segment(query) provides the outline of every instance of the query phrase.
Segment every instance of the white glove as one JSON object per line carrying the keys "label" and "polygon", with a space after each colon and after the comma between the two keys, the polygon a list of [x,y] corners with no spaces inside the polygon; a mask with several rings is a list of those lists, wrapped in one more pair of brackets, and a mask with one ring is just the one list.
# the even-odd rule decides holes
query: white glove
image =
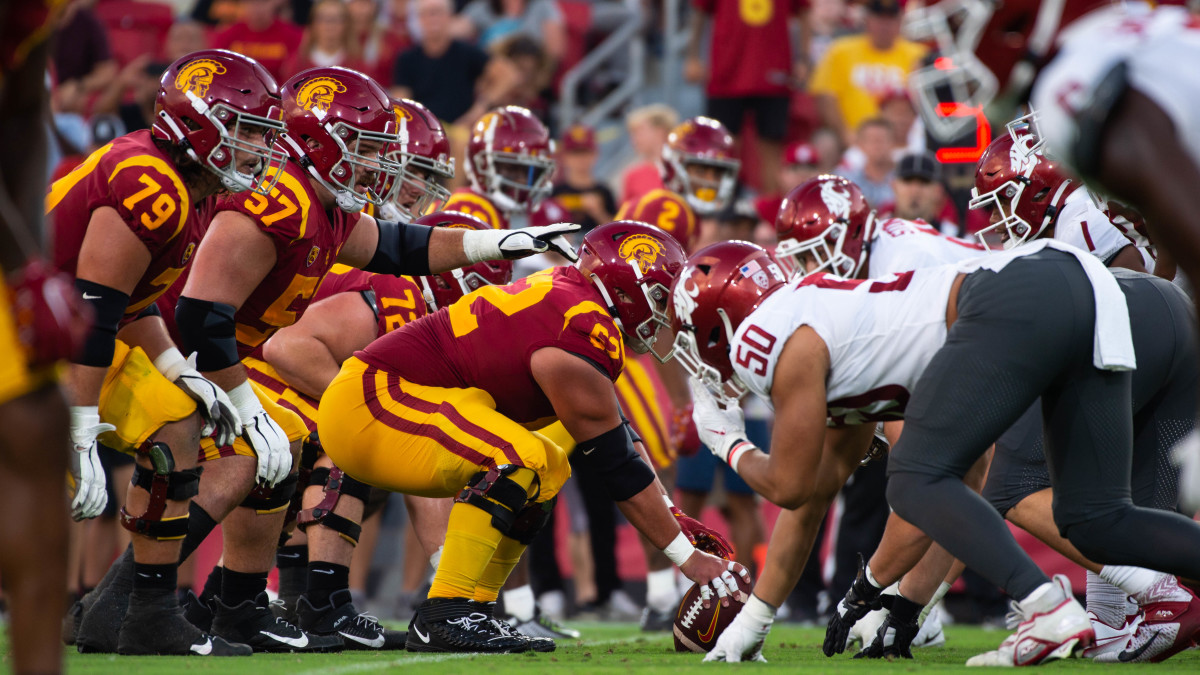
{"label": "white glove", "polygon": [[196,352],[185,360],[182,355],[176,348],[172,347],[161,354],[154,362],[156,369],[173,382],[198,403],[198,410],[205,421],[201,433],[204,438],[216,432],[214,439],[218,446],[228,446],[242,431],[242,421],[227,394],[219,387],[196,371]]}
{"label": "white glove", "polygon": [[744,660],[762,662],[766,662],[762,649],[775,615],[775,609],[761,600],[756,596],[752,595],[742,610],[722,633],[711,651],[704,658],[704,662],[740,662]]}
{"label": "white glove", "polygon": [[692,415],[700,439],[718,458],[730,465],[730,453],[738,444],[746,442],[744,415],[740,407],[735,404],[726,407],[722,405],[700,380],[690,377],[689,384],[692,394],[693,408]]}
{"label": "white glove", "polygon": [[266,413],[249,382],[248,380],[228,392],[229,398],[237,410],[242,422],[242,437],[257,454],[257,481],[271,488],[289,475],[292,463],[289,440],[280,426]]}
{"label": "white glove", "polygon": [[471,263],[502,259],[517,259],[549,251],[559,254],[575,263],[578,259],[577,254],[563,235],[578,231],[582,226],[566,222],[544,226],[530,227],[514,230],[468,230],[463,233],[463,249]]}
{"label": "white glove", "polygon": [[71,508],[72,519],[80,520],[97,517],[102,513],[107,503],[106,477],[98,456],[96,438],[101,433],[115,430],[116,426],[100,422],[97,406],[72,406],[70,410],[70,433],[73,445],[70,461],[69,476],[74,492]]}

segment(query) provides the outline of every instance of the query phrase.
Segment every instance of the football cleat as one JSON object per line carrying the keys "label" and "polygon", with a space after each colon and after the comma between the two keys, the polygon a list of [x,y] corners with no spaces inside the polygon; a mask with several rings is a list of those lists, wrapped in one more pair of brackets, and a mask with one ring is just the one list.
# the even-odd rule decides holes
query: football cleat
{"label": "football cleat", "polygon": [[944,646],[946,639],[940,607],[934,607],[925,619],[911,646],[915,648],[930,648]]}
{"label": "football cleat", "polygon": [[123,655],[175,655],[222,656],[249,656],[254,652],[249,645],[233,643],[201,631],[185,619],[173,592],[142,594],[135,590],[130,599],[130,610],[121,624],[117,652]]}
{"label": "football cleat", "polygon": [[[511,617],[507,619],[495,617],[494,613],[496,602],[487,603],[472,601],[472,605],[476,611],[483,613],[491,623],[493,630],[501,635],[526,639],[532,651],[541,652],[551,652],[556,650],[555,637],[547,635],[534,635],[519,630],[513,623],[516,619]],[[537,625],[533,621],[521,623],[522,625],[531,624]]]}
{"label": "football cleat", "polygon": [[515,653],[531,651],[532,647],[527,636],[505,635],[498,632],[490,617],[481,610],[479,604],[465,598],[430,598],[421,603],[409,624],[407,636],[407,650],[418,652],[497,653]]}
{"label": "football cleat", "polygon": [[1200,598],[1182,586],[1172,589],[1172,597],[1142,604],[1142,613],[1132,626],[1132,634],[1122,648],[1097,655],[1094,660],[1101,662],[1160,662],[1184,650],[1200,645]]}
{"label": "football cleat", "polygon": [[296,603],[299,627],[311,635],[326,636],[340,636],[347,650],[404,650],[407,637],[406,632],[390,630],[382,626],[376,617],[358,612],[351,600],[350,590],[342,589],[331,594],[329,605],[314,609],[306,596],[300,596]]}
{"label": "football cleat", "polygon": [[640,629],[645,632],[652,632],[669,631],[673,630],[675,615],[675,611],[660,611],[648,606],[643,608],[639,621]]}
{"label": "football cleat", "polygon": [[[120,556],[106,576],[107,585],[102,584],[80,602],[87,608],[83,612],[75,638],[76,649],[81,653],[116,653],[118,646],[118,641],[121,627],[127,613],[133,586],[133,561],[132,554]],[[90,607],[86,607],[88,597],[93,597]]]}
{"label": "football cleat", "polygon": [[253,600],[248,600],[234,607],[226,606],[218,597],[212,601],[213,612],[212,633],[227,640],[247,644],[256,652],[333,652],[342,650],[344,646],[341,637],[312,635],[275,616],[270,609],[268,597],[264,591]]}
{"label": "football cleat", "polygon": [[1050,610],[1043,612],[1034,612],[1013,601],[1012,606],[1021,620],[1015,632],[1004,640],[997,650],[974,656],[966,662],[966,666],[1031,666],[1062,658],[1068,658],[1092,644],[1096,635],[1084,608],[1074,599],[1069,582],[1064,575],[1055,575],[1053,582],[1058,588],[1058,600]]}
{"label": "football cleat", "polygon": [[188,590],[182,604],[184,616],[190,623],[206,633],[211,630],[214,615],[214,611],[211,600],[207,601],[196,595],[193,590]]}
{"label": "football cleat", "polygon": [[1095,643],[1083,651],[1082,656],[1103,661],[1106,654],[1115,654],[1123,651],[1141,622],[1140,614],[1135,615],[1130,621],[1128,617],[1119,627],[1109,625],[1103,621],[1093,612],[1087,612],[1095,633]]}

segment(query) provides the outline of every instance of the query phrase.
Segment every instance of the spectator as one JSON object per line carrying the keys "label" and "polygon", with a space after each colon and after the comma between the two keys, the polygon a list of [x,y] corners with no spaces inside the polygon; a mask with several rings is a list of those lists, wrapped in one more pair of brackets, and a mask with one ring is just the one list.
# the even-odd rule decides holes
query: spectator
{"label": "spectator", "polygon": [[156,100],[159,88],[159,79],[169,64],[152,60],[150,55],[142,55],[125,66],[111,85],[96,101],[93,110],[97,113],[115,114],[120,120],[126,132],[149,128],[154,120]]}
{"label": "spectator", "polygon": [[856,136],[856,149],[863,154],[864,160],[861,168],[843,170],[842,175],[856,183],[861,189],[868,203],[875,208],[894,200],[891,184],[892,174],[895,164],[893,157],[894,133],[889,123],[881,118],[870,118],[860,124]]}
{"label": "spectator", "polygon": [[791,144],[785,149],[782,163],[779,168],[780,193],[762,196],[754,200],[754,207],[762,220],[773,226],[783,195],[800,184],[822,173],[820,166],[820,155],[812,144],[805,142]]}
{"label": "spectator", "polygon": [[597,226],[611,221],[616,211],[615,199],[610,189],[597,181],[593,172],[597,157],[597,148],[594,129],[581,125],[576,125],[569,128],[560,143],[560,180],[553,188],[552,195],[571,214],[571,222],[582,224],[584,234]]}
{"label": "spectator", "polygon": [[631,144],[638,157],[637,161],[625,171],[621,186],[621,204],[635,202],[650,191],[664,187],[658,167],[662,147],[671,131],[680,121],[675,110],[664,104],[658,103],[635,109],[626,116],[626,125]]}
{"label": "spectator", "polygon": [[815,131],[809,141],[817,153],[819,173],[824,174],[835,173],[845,150],[840,134],[828,127],[822,127]]}
{"label": "spectator", "polygon": [[816,97],[823,124],[836,130],[848,146],[852,141],[852,133],[864,120],[879,115],[879,103],[887,94],[904,89],[908,75],[925,53],[924,46],[899,38],[901,0],[869,0],[866,5],[865,34],[836,39],[817,66],[810,84],[811,91]]}
{"label": "spectator", "polygon": [[366,68],[360,57],[360,45],[351,31],[350,12],[347,4],[341,0],[318,0],[312,7],[309,25],[300,44],[299,51],[289,59],[283,71],[292,74],[314,67],[342,66],[362,71]]}
{"label": "spectator", "polygon": [[242,19],[214,35],[212,41],[213,48],[227,49],[257,59],[281,84],[291,73],[285,72],[284,66],[290,56],[296,53],[304,36],[303,31],[299,26],[278,16],[283,4],[282,0],[243,0]]}
{"label": "spectator", "polygon": [[352,38],[360,48],[360,56],[367,74],[381,84],[390,86],[392,76],[391,67],[398,53],[411,45],[413,41],[408,28],[408,0],[391,3],[396,7],[383,18],[379,0],[348,0]]}
{"label": "spectator", "polygon": [[[792,51],[792,33],[803,35],[799,22],[803,4],[797,0],[750,2],[743,0],[693,0],[694,10],[691,22],[691,34],[684,74],[689,82],[706,81],[706,115],[723,123],[735,138],[739,138],[746,113],[752,111],[758,144],[760,191],[769,194],[780,193],[777,174],[788,123],[792,89],[801,87],[808,74],[807,45]],[[712,22],[707,73],[700,56],[702,36],[711,16]]]}
{"label": "spectator", "polygon": [[933,154],[922,151],[905,154],[898,160],[892,184],[894,202],[882,205],[879,210],[881,216],[890,216],[910,220],[922,220],[932,225],[944,234],[951,236],[960,236],[960,227],[956,210],[943,189],[941,166]]}
{"label": "spectator", "polygon": [[548,119],[549,97],[547,91],[553,76],[553,65],[538,42],[524,35],[515,34],[492,45],[492,57],[513,73],[515,79],[504,100],[497,101],[497,105],[518,105],[529,109],[542,120]]}
{"label": "spectator", "polygon": [[922,152],[926,147],[925,130],[917,115],[907,91],[899,90],[886,95],[880,103],[880,116],[888,121],[891,125],[895,135],[895,143],[897,158],[901,155],[911,152]]}
{"label": "spectator", "polygon": [[811,63],[819,63],[830,46],[835,39],[851,32],[845,0],[811,0],[807,19],[810,36],[808,56]]}
{"label": "spectator", "polygon": [[523,35],[539,43],[551,63],[556,64],[562,59],[566,49],[566,31],[564,17],[554,0],[471,0],[454,20],[452,24],[454,36],[461,39],[474,40],[481,46],[487,48],[502,39],[512,35]]}
{"label": "spectator", "polygon": [[53,66],[57,80],[53,93],[52,109],[59,115],[70,114],[87,115],[93,96],[108,88],[118,73],[118,65],[111,52],[105,28],[91,9],[95,0],[82,0],[67,5],[62,14],[53,49]]}
{"label": "spectator", "polygon": [[164,43],[162,62],[169,64],[188,54],[208,48],[208,37],[201,23],[185,18],[181,18],[174,21],[167,32]]}
{"label": "spectator", "polygon": [[402,52],[395,61],[393,72],[393,96],[415,99],[427,106],[435,116],[447,123],[467,127],[498,102],[515,83],[516,74],[502,63],[497,67],[485,52],[475,46],[454,38],[451,32],[452,0],[416,0],[421,35],[417,44]]}

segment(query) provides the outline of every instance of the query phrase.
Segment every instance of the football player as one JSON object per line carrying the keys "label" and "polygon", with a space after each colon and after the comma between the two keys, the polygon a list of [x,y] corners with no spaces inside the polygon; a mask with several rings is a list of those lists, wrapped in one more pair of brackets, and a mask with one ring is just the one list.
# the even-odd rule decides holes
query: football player
{"label": "football player", "polygon": [[272,188],[257,177],[273,164],[277,170],[285,156],[270,147],[281,126],[277,83],[256,61],[231,52],[207,49],[176,60],[163,74],[157,101],[159,113],[152,130],[133,132],[101,148],[50,188],[45,207],[55,227],[55,265],[74,276],[76,286],[96,318],[84,349],[68,371],[67,390],[71,404],[71,436],[80,461],[73,512],[78,519],[97,516],[105,504],[105,478],[96,453],[97,437],[103,433],[106,445],[137,456],[138,463],[119,521],[133,534],[132,573],[116,587],[129,603],[123,618],[101,610],[83,616],[76,642],[81,651],[114,651],[131,654],[248,654],[247,648],[205,634],[183,619],[174,593],[182,540],[188,532],[191,498],[197,495],[200,475],[195,452],[202,437],[215,432],[218,443],[229,444],[243,429],[237,412],[222,389],[203,377],[174,345],[154,303],[191,263],[220,190],[258,195]]}
{"label": "football player", "polygon": [[[562,446],[532,430],[559,420],[575,443],[574,466],[597,473],[630,521],[691,578],[722,595],[736,591],[735,573],[748,578],[743,567],[696,550],[667,505],[662,487],[621,420],[612,385],[622,369],[626,346],[642,354],[650,350],[666,318],[668,285],[684,258],[682,248],[666,233],[644,224],[620,221],[596,228],[585,237],[577,266],[551,268],[504,287],[483,287],[450,306],[387,335],[350,359],[326,392],[319,415],[319,428],[328,456],[351,476],[394,491],[429,496],[455,496],[443,555],[427,600],[421,604],[408,629],[408,649],[417,651],[500,652],[554,649],[554,641],[517,636],[493,616],[492,603],[528,543],[544,525],[558,491],[572,471]],[[688,518],[687,530],[706,531]]]}
{"label": "football player", "polygon": [[[470,291],[489,284],[508,284],[513,266],[509,261],[484,261],[460,270],[415,279],[366,272],[338,265],[322,281],[312,303],[298,322],[275,333],[264,345],[261,359],[246,357],[249,379],[270,391],[278,403],[299,413],[309,431],[315,432],[319,400],[345,360],[377,338],[442,306],[448,306]],[[280,597],[289,613],[284,616],[312,635],[340,635],[348,649],[404,649],[404,634],[385,629],[372,616],[358,612],[350,600],[349,570],[363,521],[382,506],[382,500],[368,498],[372,489],[346,476],[324,454],[314,433],[304,448],[314,456],[303,458],[300,471],[306,487],[298,522],[300,532],[276,555],[280,566]],[[450,507],[449,500],[406,496],[406,503],[419,540],[436,569]],[[466,214],[440,212],[416,219],[415,224],[487,230],[487,225]]]}
{"label": "football player", "polygon": [[[385,150],[385,157],[397,166],[397,174],[382,176],[385,183],[376,191],[382,194],[391,194],[393,198],[381,206],[380,213],[384,219],[407,222],[441,209],[450,195],[443,183],[454,178],[455,170],[449,142],[441,122],[421,103],[408,99],[392,100],[397,122],[397,134],[401,142]],[[391,181],[399,181],[400,185],[392,192],[386,184]]]}
{"label": "football player", "polygon": [[[309,69],[292,77],[281,88],[286,129],[278,141],[289,157],[284,166],[267,172],[275,187],[268,194],[234,195],[221,200],[178,301],[175,320],[186,350],[198,352],[198,368],[226,391],[248,430],[229,448],[211,447],[210,453],[243,457],[245,461],[222,463],[227,471],[239,471],[247,491],[256,479],[260,486],[235,497],[243,505],[224,520],[225,554],[219,594],[211,603],[213,633],[251,644],[257,651],[327,649],[326,638],[311,635],[272,615],[263,590],[296,481],[292,460],[308,430],[295,413],[275,403],[264,389],[248,379],[241,359],[258,351],[273,333],[296,322],[307,308],[321,279],[336,261],[376,273],[418,275],[449,270],[485,260],[520,257],[559,247],[552,239],[579,227],[565,224],[516,232],[465,230],[401,224],[361,213],[366,204],[379,208],[392,196],[376,192],[381,184],[393,192],[400,182],[381,179],[401,168],[385,156],[390,146],[401,143],[394,105],[377,83],[356,71],[333,67]],[[204,621],[204,607],[195,615]]]}
{"label": "football player", "polygon": [[68,408],[57,385],[60,361],[74,356],[88,324],[69,280],[44,262],[41,202],[46,183],[47,141],[44,129],[48,111],[45,75],[50,47],[48,40],[64,0],[0,1],[0,431],[0,474],[13,476],[0,498],[0,507],[9,515],[0,544],[0,567],[11,612],[9,623],[11,666],[16,673],[56,673],[62,671],[62,650],[58,644],[56,622],[61,613],[67,570],[67,503],[57,496],[69,467]]}
{"label": "football player", "polygon": [[[1127,372],[1136,362],[1121,286],[1094,257],[1048,239],[973,261],[898,274],[878,280],[852,280],[819,273],[786,284],[771,275],[772,260],[759,248],[737,242],[715,245],[693,256],[673,287],[676,329],[716,337],[703,343],[687,342],[698,379],[693,383],[697,424],[701,437],[763,496],[787,508],[821,507],[805,515],[818,519],[868,447],[875,422],[905,418],[907,427],[889,457],[888,500],[897,513],[1018,600],[1021,626],[999,649],[971,660],[971,664],[1031,664],[1066,656],[1091,643],[1095,634],[1084,611],[1059,584],[1051,583],[1013,541],[995,511],[961,481],[987,448],[1041,394],[1047,429],[1047,453],[1057,491],[1054,518],[1070,541],[1092,558],[1115,564],[1145,565],[1190,576],[1199,566],[1200,527],[1180,515],[1131,506],[1128,496],[1132,435]],[[777,416],[774,448],[768,456],[745,441],[739,408],[718,402],[710,390],[741,382],[774,404]],[[757,658],[775,610],[756,594],[735,621],[739,628],[710,654],[711,660]],[[1137,302],[1173,321],[1178,293],[1144,285],[1136,288]],[[1133,595],[1153,596],[1161,576],[1128,567],[1121,586]],[[1146,276],[1134,276],[1133,284],[1166,284]],[[1080,420],[1104,410],[1104,422]],[[985,409],[992,413],[982,418],[964,411]],[[1138,546],[1149,535],[1156,547]]]}

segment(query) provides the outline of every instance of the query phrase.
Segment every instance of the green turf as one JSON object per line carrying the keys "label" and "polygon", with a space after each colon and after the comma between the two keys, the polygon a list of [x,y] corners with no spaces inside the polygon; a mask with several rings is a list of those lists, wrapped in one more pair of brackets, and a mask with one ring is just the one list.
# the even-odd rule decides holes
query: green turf
{"label": "green turf", "polygon": [[[643,636],[633,624],[577,624],[587,639],[559,646],[557,653],[498,656],[460,655],[419,655],[400,652],[369,654],[350,652],[328,655],[258,655],[247,658],[223,659],[193,657],[120,657],[108,655],[81,655],[69,650],[67,665],[70,673],[118,673],[122,675],[137,675],[155,673],[219,673],[233,675],[265,675],[282,672],[291,675],[327,675],[396,672],[412,675],[426,673],[475,675],[482,673],[533,675],[546,672],[579,675],[598,673],[638,673],[674,675],[687,671],[710,672],[719,666],[701,663],[701,656],[675,653],[669,635]],[[917,660],[892,663],[856,661],[846,654],[829,660],[819,652],[823,630],[798,628],[784,624],[772,631],[765,653],[770,663],[737,666],[758,671],[802,670],[812,673],[854,672],[895,673],[923,670],[930,672],[966,671],[962,665],[969,656],[995,647],[1005,635],[1001,632],[962,627],[947,627],[948,644],[941,648],[917,650]],[[1045,671],[1061,673],[1085,669],[1093,673],[1106,668],[1154,668],[1154,673],[1200,673],[1200,652],[1194,651],[1179,655],[1165,663],[1151,666],[1097,664],[1081,659],[1058,662],[1044,667]],[[0,656],[7,657],[7,641],[0,644]]]}

